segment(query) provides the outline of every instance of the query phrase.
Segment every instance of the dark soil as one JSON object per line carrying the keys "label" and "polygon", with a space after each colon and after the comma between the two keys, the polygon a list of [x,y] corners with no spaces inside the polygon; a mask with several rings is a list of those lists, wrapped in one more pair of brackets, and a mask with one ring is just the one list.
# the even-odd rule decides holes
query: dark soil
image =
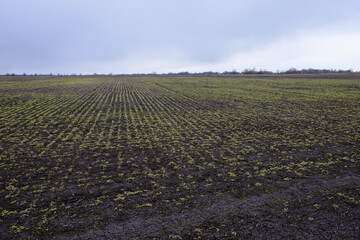
{"label": "dark soil", "polygon": [[315,75],[213,76],[132,76],[0,77],[0,239],[360,239],[360,74]]}
{"label": "dark soil", "polygon": [[[134,216],[128,220],[112,222],[101,229],[92,229],[85,232],[61,235],[57,235],[54,239],[187,239],[360,239],[360,201],[353,202],[343,196],[349,196],[360,197],[360,175],[351,175],[340,179],[326,180],[321,178],[300,180],[292,183],[288,189],[240,200],[230,194],[214,196],[216,202],[202,210],[197,209],[189,212],[169,215],[143,218]],[[285,183],[277,183],[281,186]]]}

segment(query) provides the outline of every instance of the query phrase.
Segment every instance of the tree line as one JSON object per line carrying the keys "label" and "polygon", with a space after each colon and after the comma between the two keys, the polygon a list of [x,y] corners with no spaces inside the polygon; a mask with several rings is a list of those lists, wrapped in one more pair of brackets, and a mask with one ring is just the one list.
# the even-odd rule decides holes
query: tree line
{"label": "tree line", "polygon": [[[291,68],[287,70],[283,71],[276,71],[276,72],[265,70],[259,69],[261,70],[256,70],[256,68],[250,68],[248,69],[244,69],[243,71],[239,72],[234,69],[230,71],[218,72],[210,71],[194,73],[185,71],[183,72],[178,72],[176,73],[170,72],[166,74],[169,75],[228,75],[251,74],[314,74],[335,73],[355,73],[352,69],[345,70],[327,69],[312,69],[314,68],[302,69],[300,70],[295,68]],[[105,74],[99,74],[95,73],[91,74],[51,74],[53,73],[47,74],[25,74],[27,73],[20,74],[10,73],[6,73],[5,76],[104,76],[108,76],[117,75],[115,76],[124,75],[158,75],[156,72],[146,74],[142,73],[136,74],[115,74],[111,73]],[[160,75],[166,75],[161,73]]]}

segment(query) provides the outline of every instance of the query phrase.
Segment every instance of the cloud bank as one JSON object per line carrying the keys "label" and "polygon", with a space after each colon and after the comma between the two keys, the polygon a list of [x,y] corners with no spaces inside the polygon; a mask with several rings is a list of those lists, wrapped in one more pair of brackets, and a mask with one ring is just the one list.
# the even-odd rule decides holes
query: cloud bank
{"label": "cloud bank", "polygon": [[[293,34],[289,36],[284,36],[266,44],[239,51],[236,48],[225,57],[215,62],[205,62],[193,60],[180,52],[182,51],[173,49],[163,50],[152,54],[136,55],[123,59],[114,61],[93,63],[89,65],[88,69],[96,69],[97,64],[99,72],[108,72],[135,73],[139,72],[148,73],[154,72],[161,73],[189,71],[190,72],[195,72],[216,71],[220,72],[235,69],[239,71],[250,68],[254,68],[273,71],[283,71],[293,67],[300,69],[316,68],[317,69],[352,69],[356,71],[360,71],[360,32],[344,28],[336,29],[330,28],[299,32]],[[87,71],[86,66],[82,70]]]}

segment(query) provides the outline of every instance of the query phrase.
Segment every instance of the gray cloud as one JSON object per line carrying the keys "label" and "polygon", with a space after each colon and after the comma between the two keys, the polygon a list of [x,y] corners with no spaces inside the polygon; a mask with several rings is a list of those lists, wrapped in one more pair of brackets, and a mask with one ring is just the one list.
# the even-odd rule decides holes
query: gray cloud
{"label": "gray cloud", "polygon": [[[3,36],[0,40],[0,73],[13,72],[45,72],[63,73],[84,72],[138,72],[157,71],[196,70],[195,65],[199,69],[218,70],[210,68],[226,68],[226,64],[231,68],[245,61],[235,62],[241,56],[253,57],[248,54],[261,51],[268,52],[269,46],[274,46],[279,42],[294,41],[293,36],[300,32],[314,33],[324,31],[331,32],[331,27],[338,29],[343,26],[356,33],[359,25],[358,9],[360,5],[359,1],[311,0],[296,1],[276,0],[272,1],[258,0],[229,0],[219,1],[211,0],[183,1],[149,0],[120,1],[116,0],[71,0],[6,0],[2,2],[0,18],[0,30]],[[319,64],[312,64],[332,68],[334,64],[321,64],[321,58],[311,57],[318,60]],[[282,64],[286,66],[292,53],[280,53],[290,57]],[[270,68],[273,62],[261,62],[261,64]],[[350,64],[333,63],[338,64],[337,68],[344,68]],[[273,58],[260,54],[264,60]],[[353,65],[359,64],[355,58]],[[255,65],[260,62],[253,61]],[[312,48],[311,44],[306,47]],[[338,52],[337,57],[342,55]],[[233,59],[233,63],[228,60]]]}

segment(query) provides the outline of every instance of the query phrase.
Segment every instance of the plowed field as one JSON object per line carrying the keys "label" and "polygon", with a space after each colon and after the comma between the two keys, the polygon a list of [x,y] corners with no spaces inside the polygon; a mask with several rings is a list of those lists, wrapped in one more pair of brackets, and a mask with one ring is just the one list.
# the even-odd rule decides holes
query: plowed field
{"label": "plowed field", "polygon": [[36,239],[40,238],[71,239],[300,239],[359,239],[360,233],[360,74],[328,74],[322,75],[214,76],[85,76],[81,77],[19,76],[0,77],[0,239]]}

